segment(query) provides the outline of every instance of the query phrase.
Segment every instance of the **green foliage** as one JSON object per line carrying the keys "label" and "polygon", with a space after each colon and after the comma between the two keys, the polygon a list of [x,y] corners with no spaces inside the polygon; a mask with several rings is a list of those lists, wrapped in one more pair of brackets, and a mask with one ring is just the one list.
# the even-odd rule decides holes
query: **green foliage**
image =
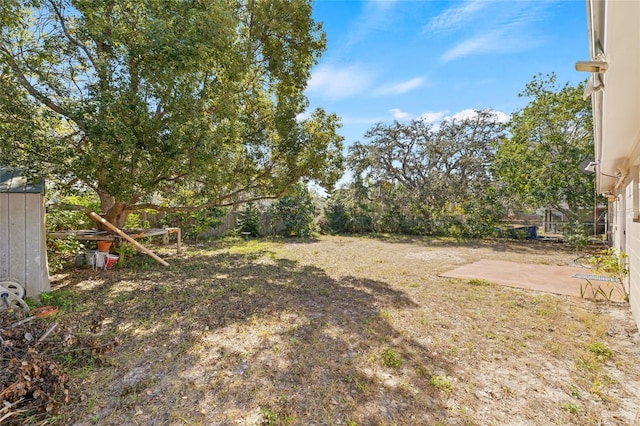
{"label": "green foliage", "polygon": [[586,290],[590,289],[594,298],[599,294],[603,296],[606,300],[611,300],[614,290],[617,290],[625,301],[629,301],[629,295],[625,286],[625,279],[629,272],[627,261],[628,255],[624,252],[619,252],[613,248],[608,248],[590,257],[589,262],[596,274],[603,274],[612,279],[612,282],[600,283],[595,287],[588,279],[584,289],[581,284],[581,296],[584,297]]}
{"label": "green foliage", "polygon": [[264,426],[275,426],[277,423],[278,418],[277,413],[270,409],[263,406],[260,410],[263,418],[262,419],[261,425]]}
{"label": "green foliage", "polygon": [[491,284],[489,281],[481,279],[477,279],[475,278],[467,281],[468,284],[474,286],[478,286],[482,287],[487,286],[491,286]]}
{"label": "green foliage", "polygon": [[274,221],[282,221],[284,227],[283,234],[287,236],[295,235],[300,238],[309,238],[314,230],[314,223],[316,207],[312,194],[304,184],[298,183],[294,188],[292,193],[281,198],[271,207],[271,216]]}
{"label": "green foliage", "polygon": [[106,219],[121,228],[129,212],[147,208],[189,211],[207,206],[223,206],[257,197],[275,198],[301,179],[312,180],[330,189],[342,173],[342,137],[336,131],[341,125],[339,117],[321,110],[305,111],[308,103],[304,93],[311,70],[326,47],[325,33],[313,19],[310,0],[236,1],[217,0],[194,2],[157,0],[96,2],[87,0],[33,1],[32,0],[3,1],[0,37],[0,156],[9,165],[20,165],[47,171],[66,190],[82,189],[95,191]]}
{"label": "green foliage", "polygon": [[68,290],[54,290],[56,291],[46,292],[40,293],[39,297],[42,305],[49,306],[58,306],[61,310],[72,311],[77,307],[77,299],[76,295],[72,292]]}
{"label": "green foliage", "polygon": [[133,247],[133,245],[127,242],[121,242],[113,249],[119,257],[118,259],[117,268],[124,268],[131,265],[138,251]]}
{"label": "green foliage", "polygon": [[495,186],[500,192],[513,199],[518,204],[534,207],[552,207],[562,212],[574,220],[579,210],[593,205],[593,176],[587,176],[580,171],[579,164],[585,159],[593,156],[591,101],[583,99],[584,82],[574,87],[567,84],[561,86],[557,85],[555,73],[544,77],[536,75],[519,96],[531,99],[528,105],[512,114],[509,128],[510,137],[497,140],[495,144],[496,151],[491,166],[491,171],[496,180]]}
{"label": "green foliage", "polygon": [[245,232],[249,232],[253,236],[258,238],[261,234],[261,214],[258,208],[255,203],[251,202],[247,203],[239,213],[236,230],[240,233]]}
{"label": "green foliage", "polygon": [[488,167],[493,155],[492,145],[504,137],[504,126],[492,110],[476,111],[472,117],[461,119],[445,119],[436,127],[421,120],[416,120],[406,124],[396,122],[391,125],[378,124],[367,132],[368,143],[357,142],[350,147],[347,163],[355,178],[348,188],[348,202],[343,202],[347,215],[338,209],[339,205],[330,206],[336,210],[325,213],[329,224],[350,218],[351,223],[357,223],[358,219],[367,217],[372,231],[379,232],[477,237],[491,234],[495,223],[503,211],[489,191],[491,180]]}
{"label": "green foliage", "polygon": [[[461,206],[460,213],[455,219],[449,234],[453,236],[459,236],[465,238],[480,238],[493,235],[496,227],[505,214],[505,210],[502,204],[497,201],[489,189],[485,194],[480,195],[465,202]],[[456,232],[453,232],[454,228]]]}
{"label": "green foliage", "polygon": [[373,232],[376,228],[374,224],[374,216],[367,203],[356,200],[352,189],[341,188],[332,193],[326,202],[323,211],[323,216],[324,220],[322,230],[324,232],[333,234],[346,233],[362,233]]}
{"label": "green foliage", "polygon": [[165,216],[162,221],[165,226],[176,227],[181,227],[183,238],[198,241],[198,238],[206,231],[217,227],[222,223],[222,219],[227,213],[226,209],[214,207],[210,207],[205,209],[188,212],[184,212],[170,213]]}
{"label": "green foliage", "polygon": [[261,407],[260,411],[262,416],[261,426],[284,426],[289,425],[294,423],[294,419],[292,415],[287,411],[289,411],[286,407],[287,400],[285,396],[281,395],[278,399],[278,405],[273,408],[265,407]]}
{"label": "green foliage", "polygon": [[580,414],[580,410],[578,406],[576,404],[572,403],[564,403],[560,405],[562,409],[574,415],[578,415]]}
{"label": "green foliage", "polygon": [[333,234],[337,234],[351,232],[353,228],[353,220],[346,201],[345,198],[340,196],[341,193],[337,193],[329,198],[326,203],[323,210],[325,221],[322,231]]}
{"label": "green foliage", "polygon": [[527,231],[523,229],[516,229],[515,232],[515,236],[517,240],[522,240],[520,241],[526,240],[526,239],[528,235]]}
{"label": "green foliage", "polygon": [[[602,296],[604,300],[611,302],[615,289],[620,285],[616,283],[596,281],[595,285],[590,279],[586,279],[586,284],[580,284],[580,294],[582,298],[589,297],[593,299],[597,299],[598,297]],[[625,300],[628,298],[628,295],[624,294]]]}
{"label": "green foliage", "polygon": [[[62,196],[58,198],[57,203],[58,207],[47,207],[46,223],[47,231],[51,232],[63,230],[67,230],[90,229],[95,227],[95,223],[86,215],[86,211],[99,211],[100,206],[99,202],[95,196],[86,193],[84,194]],[[72,205],[78,207],[82,209],[67,210],[63,207],[65,205]],[[48,199],[53,198],[49,194]]]}
{"label": "green foliage", "polygon": [[603,273],[622,281],[629,273],[627,262],[628,256],[626,252],[619,252],[613,248],[608,248],[592,256],[589,260],[589,262],[598,273]]}
{"label": "green foliage", "polygon": [[139,213],[133,213],[128,215],[127,216],[126,220],[122,227],[125,229],[139,229],[150,228],[150,223],[147,221],[143,221]]}
{"label": "green foliage", "polygon": [[62,239],[47,237],[47,256],[49,271],[52,272],[57,272],[63,269],[67,265],[73,262],[76,254],[81,251],[84,247],[76,238],[70,237]]}
{"label": "green foliage", "polygon": [[382,358],[383,364],[387,367],[396,369],[400,367],[401,363],[401,358],[396,352],[389,348],[386,348],[382,353]]}
{"label": "green foliage", "polygon": [[447,377],[439,375],[435,375],[431,377],[430,382],[434,387],[440,390],[445,392],[449,392],[451,391],[453,387],[451,382]]}
{"label": "green foliage", "polygon": [[569,246],[575,250],[580,250],[587,246],[589,239],[587,229],[577,220],[571,224],[569,228],[565,233],[564,237],[566,242]]}
{"label": "green foliage", "polygon": [[612,355],[611,349],[607,347],[604,343],[600,342],[595,342],[588,345],[587,349],[593,354],[598,361],[603,362],[609,359]]}

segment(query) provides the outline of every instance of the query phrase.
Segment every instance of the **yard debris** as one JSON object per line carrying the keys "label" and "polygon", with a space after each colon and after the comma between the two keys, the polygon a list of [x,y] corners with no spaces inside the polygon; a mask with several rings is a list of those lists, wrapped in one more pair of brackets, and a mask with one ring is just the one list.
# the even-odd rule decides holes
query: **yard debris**
{"label": "yard debris", "polygon": [[115,341],[103,345],[91,334],[81,335],[74,325],[60,325],[60,322],[31,316],[25,318],[26,313],[17,309],[9,309],[0,312],[0,408],[0,424],[24,424],[26,413],[34,417],[56,412],[62,403],[68,403],[70,399],[69,392],[69,379],[60,361],[63,354],[74,353],[76,362],[88,361],[89,356],[93,362],[120,342]]}

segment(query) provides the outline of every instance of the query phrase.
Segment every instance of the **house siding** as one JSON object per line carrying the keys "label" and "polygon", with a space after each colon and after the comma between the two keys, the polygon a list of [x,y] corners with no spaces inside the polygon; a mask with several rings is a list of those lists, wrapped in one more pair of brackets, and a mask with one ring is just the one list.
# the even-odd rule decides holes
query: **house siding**
{"label": "house siding", "polygon": [[613,223],[611,224],[612,242],[612,246],[619,251],[624,251],[628,257],[628,264],[629,272],[625,284],[626,289],[629,293],[630,305],[633,316],[637,324],[640,324],[640,222],[634,220],[634,197],[639,196],[633,192],[636,186],[632,179],[628,179],[620,189],[620,193],[610,205],[612,211]]}
{"label": "house siding", "polygon": [[[634,219],[636,212],[634,210],[634,199],[636,200],[639,195],[637,192],[636,175],[626,182],[623,194],[625,195],[626,207],[625,211],[626,237],[625,251],[628,256],[628,265],[629,269],[628,282],[628,289],[631,308],[636,323],[640,325],[640,222]],[[623,245],[617,246],[622,250]]]}
{"label": "house siding", "polygon": [[606,62],[606,68],[592,73],[589,77],[594,89],[591,93],[594,128],[594,150],[596,165],[596,188],[598,192],[607,196],[610,201],[609,243],[616,249],[627,253],[629,272],[627,279],[631,308],[635,321],[640,325],[640,221],[640,196],[638,186],[640,159],[640,86],[638,78],[640,74],[640,1],[586,0],[588,37],[590,61]]}

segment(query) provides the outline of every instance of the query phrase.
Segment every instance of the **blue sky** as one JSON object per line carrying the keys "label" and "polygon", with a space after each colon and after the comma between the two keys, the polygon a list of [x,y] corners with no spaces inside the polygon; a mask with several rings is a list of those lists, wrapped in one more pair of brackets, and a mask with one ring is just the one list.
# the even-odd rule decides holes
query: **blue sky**
{"label": "blue sky", "polygon": [[474,109],[490,108],[508,115],[527,104],[527,99],[517,97],[534,75],[556,72],[559,82],[575,84],[589,76],[574,70],[576,60],[589,60],[586,17],[586,2],[582,0],[467,0],[443,1],[313,0],[313,18],[322,23],[327,36],[327,49],[314,70],[306,93],[310,102],[310,110],[321,107],[340,116],[343,124],[341,131],[347,147],[357,140],[364,141],[364,133],[378,122],[390,123],[420,118],[433,121]]}

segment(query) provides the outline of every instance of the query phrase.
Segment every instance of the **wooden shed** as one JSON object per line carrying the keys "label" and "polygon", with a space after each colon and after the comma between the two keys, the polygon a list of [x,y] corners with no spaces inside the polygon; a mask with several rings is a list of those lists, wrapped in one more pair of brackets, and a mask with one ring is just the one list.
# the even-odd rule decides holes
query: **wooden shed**
{"label": "wooden shed", "polygon": [[17,282],[25,288],[27,296],[36,297],[42,292],[50,291],[50,286],[46,245],[44,182],[43,178],[26,178],[24,172],[18,169],[0,166],[0,280],[7,279]]}

